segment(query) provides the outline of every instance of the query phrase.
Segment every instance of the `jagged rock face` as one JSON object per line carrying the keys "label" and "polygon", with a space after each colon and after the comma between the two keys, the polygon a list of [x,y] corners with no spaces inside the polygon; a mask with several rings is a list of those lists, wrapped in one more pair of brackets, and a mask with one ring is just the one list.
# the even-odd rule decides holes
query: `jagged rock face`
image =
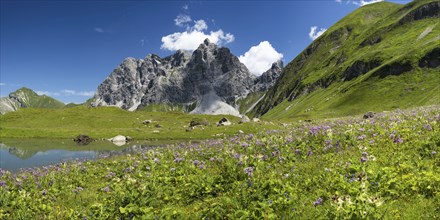
{"label": "jagged rock face", "polygon": [[135,110],[140,104],[168,102],[172,100],[182,92],[177,87],[182,81],[184,73],[184,68],[190,59],[190,54],[185,51],[178,51],[173,55],[162,59],[156,55],[148,55],[144,60],[140,60],[132,58],[125,59],[122,64],[117,67],[110,75],[99,87],[95,95],[95,99],[92,105],[97,106],[101,105],[105,106],[110,105],[114,105],[126,109]]}
{"label": "jagged rock face", "polygon": [[267,89],[269,85],[273,85],[274,81],[278,76],[282,65],[277,64],[270,70],[257,79],[227,48],[220,48],[206,40],[192,53],[185,51],[178,51],[173,55],[162,59],[155,55],[149,55],[143,60],[128,58],[110,74],[108,78],[99,86],[94,99],[93,106],[116,106],[130,110],[135,110],[139,107],[155,103],[165,103],[189,105],[195,102],[201,102],[203,97],[208,97],[212,92],[224,102],[234,107],[237,100],[247,96],[249,92],[254,91],[257,83],[259,91]]}
{"label": "jagged rock face", "polygon": [[271,68],[265,72],[255,80],[255,85],[254,83],[253,91],[257,92],[261,91],[265,91],[272,87],[281,74],[283,67],[283,62],[280,60],[272,64]]}

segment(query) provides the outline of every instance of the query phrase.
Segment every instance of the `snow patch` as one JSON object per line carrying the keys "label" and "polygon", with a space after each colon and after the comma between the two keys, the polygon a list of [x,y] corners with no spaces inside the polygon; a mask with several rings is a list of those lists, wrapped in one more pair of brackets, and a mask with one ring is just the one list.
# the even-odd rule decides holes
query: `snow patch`
{"label": "snow patch", "polygon": [[130,111],[135,111],[141,103],[142,102],[133,100],[134,103],[133,106],[132,106],[127,110]]}
{"label": "snow patch", "polygon": [[200,102],[198,106],[192,111],[189,113],[194,114],[210,114],[214,115],[225,114],[231,115],[239,117],[240,115],[239,111],[230,105],[223,101],[221,97],[220,97],[213,91],[212,91],[202,97]]}

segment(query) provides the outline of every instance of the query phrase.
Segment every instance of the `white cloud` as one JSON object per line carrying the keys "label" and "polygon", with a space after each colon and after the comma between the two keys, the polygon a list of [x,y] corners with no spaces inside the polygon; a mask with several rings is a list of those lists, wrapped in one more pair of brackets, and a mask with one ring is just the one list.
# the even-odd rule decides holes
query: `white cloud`
{"label": "white cloud", "polygon": [[42,91],[37,91],[35,92],[39,95],[56,96],[83,96],[90,97],[94,95],[96,93],[93,91],[78,91],[66,89],[65,89],[58,92]]}
{"label": "white cloud", "polygon": [[95,32],[100,33],[104,33],[104,29],[99,27],[96,27],[94,28]]}
{"label": "white cloud", "polygon": [[182,5],[182,9],[187,10],[189,9],[189,7],[186,3],[183,7]]}
{"label": "white cloud", "polygon": [[316,26],[312,26],[309,33],[309,38],[312,40],[314,40],[324,33],[327,29],[323,28],[320,28],[318,32],[318,27]]}
{"label": "white cloud", "polygon": [[74,90],[70,90],[64,89],[66,90],[62,90],[61,92],[67,95],[75,95],[76,92]]}
{"label": "white cloud", "polygon": [[0,86],[5,86],[7,84],[3,83],[0,83]]}
{"label": "white cloud", "polygon": [[277,52],[268,41],[262,41],[259,45],[251,47],[244,55],[239,56],[239,60],[250,70],[250,72],[256,75],[260,75],[269,69],[273,63],[283,58],[283,54]]}
{"label": "white cloud", "polygon": [[[207,38],[213,43],[219,45],[223,45],[234,41],[235,39],[233,34],[229,33],[224,33],[222,29],[215,31],[211,31],[208,33],[203,32],[208,29],[208,26],[204,20],[198,20],[193,23],[195,23],[193,27],[187,27],[186,31],[182,32],[178,32],[162,37],[161,41],[162,41],[161,49],[171,50],[171,51],[180,49],[187,50],[194,50]],[[181,26],[177,24],[177,22],[176,25]]]}
{"label": "white cloud", "polygon": [[175,24],[176,25],[180,27],[184,27],[188,24],[187,23],[191,22],[191,17],[189,15],[185,15],[181,14],[177,16],[175,20],[174,18]]}
{"label": "white cloud", "polygon": [[375,3],[384,1],[382,0],[335,0],[335,2],[339,3],[346,2],[346,4],[352,4],[360,6],[362,6]]}
{"label": "white cloud", "polygon": [[384,1],[382,0],[360,0],[359,4],[362,6],[375,3]]}
{"label": "white cloud", "polygon": [[196,22],[195,20],[194,30],[198,31],[202,31],[207,29],[208,27],[205,21],[203,20],[197,20]]}
{"label": "white cloud", "polygon": [[95,92],[93,91],[83,91],[76,93],[80,96],[85,96],[90,97],[95,95]]}
{"label": "white cloud", "polygon": [[35,91],[38,95],[42,95],[53,96],[60,96],[61,94],[57,92],[42,91]]}

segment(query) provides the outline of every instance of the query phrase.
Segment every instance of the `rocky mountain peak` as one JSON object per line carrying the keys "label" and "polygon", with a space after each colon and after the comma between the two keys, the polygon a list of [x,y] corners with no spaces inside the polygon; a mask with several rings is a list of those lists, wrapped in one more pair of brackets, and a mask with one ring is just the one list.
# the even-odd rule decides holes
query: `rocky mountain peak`
{"label": "rocky mountain peak", "polygon": [[[107,79],[100,85],[92,103],[93,106],[107,105],[116,106],[130,110],[135,110],[140,107],[152,104],[174,104],[186,106],[197,106],[197,113],[206,113],[210,114],[221,113],[226,109],[233,114],[238,114],[229,110],[237,107],[236,101],[247,96],[253,90],[256,78],[239,60],[228,48],[220,47],[206,39],[197,49],[192,52],[181,50],[176,51],[173,55],[163,58],[153,54],[148,55],[145,59],[139,60],[132,58],[127,59],[113,71]],[[206,105],[213,102],[217,106],[222,106],[222,111],[202,105]],[[266,88],[262,84],[271,80],[263,80],[258,82],[260,86]],[[273,72],[279,67],[275,64]],[[215,97],[215,102],[206,99],[211,99]]]}
{"label": "rocky mountain peak", "polygon": [[255,79],[255,83],[253,89],[256,92],[268,90],[270,88],[274,85],[276,81],[280,76],[283,69],[283,63],[280,59],[272,64],[271,68],[262,74],[262,75]]}

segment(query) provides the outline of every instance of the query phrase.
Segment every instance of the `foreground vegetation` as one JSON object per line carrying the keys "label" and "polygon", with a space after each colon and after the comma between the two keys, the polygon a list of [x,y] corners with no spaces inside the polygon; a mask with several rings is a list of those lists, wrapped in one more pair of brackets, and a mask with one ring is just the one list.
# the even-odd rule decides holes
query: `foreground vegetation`
{"label": "foreground vegetation", "polygon": [[4,170],[0,170],[0,219],[130,219],[135,218],[220,219],[258,218],[275,219],[327,219],[342,218],[357,219],[361,218],[376,219],[439,219],[440,159],[438,153],[440,149],[440,107],[430,107],[408,111],[397,111],[386,114],[377,114],[373,119],[347,118],[324,121],[318,124],[307,123],[286,125],[285,130],[274,130],[251,134],[244,134],[218,140],[209,140],[199,143],[187,143],[171,145],[162,148],[144,149],[138,153],[122,157],[104,158],[94,161],[78,161],[25,170],[14,174]]}

